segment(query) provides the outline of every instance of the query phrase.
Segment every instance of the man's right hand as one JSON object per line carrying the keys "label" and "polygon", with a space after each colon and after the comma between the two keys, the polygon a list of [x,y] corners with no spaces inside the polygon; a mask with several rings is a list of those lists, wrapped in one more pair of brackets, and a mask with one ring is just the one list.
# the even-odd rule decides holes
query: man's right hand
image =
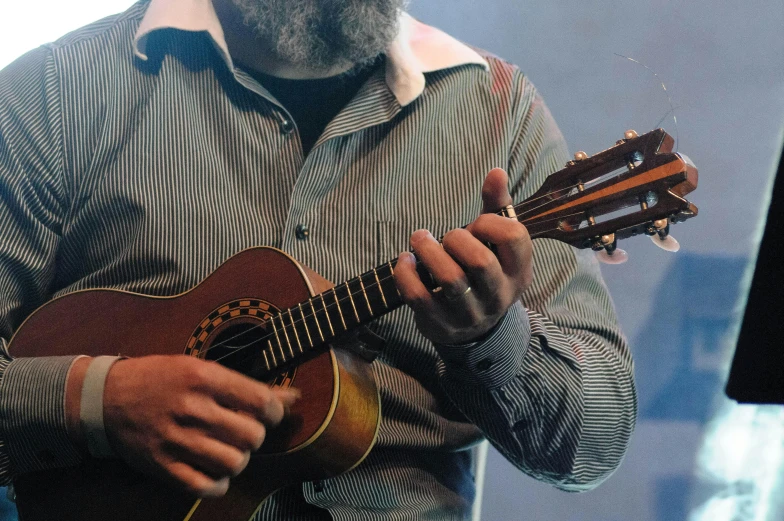
{"label": "man's right hand", "polygon": [[238,475],[248,464],[251,452],[257,450],[263,442],[268,428],[279,424],[286,410],[299,396],[295,390],[273,388],[215,363],[179,355],[175,356],[151,356],[120,360],[113,365],[107,377],[104,395],[104,420],[107,436],[116,454],[134,468],[163,479],[200,497],[216,497],[225,494],[231,477]]}

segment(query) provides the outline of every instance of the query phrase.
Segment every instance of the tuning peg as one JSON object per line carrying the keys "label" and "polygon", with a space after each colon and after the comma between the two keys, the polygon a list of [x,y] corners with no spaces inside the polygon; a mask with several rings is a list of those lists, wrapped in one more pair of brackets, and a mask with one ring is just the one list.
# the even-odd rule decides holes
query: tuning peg
{"label": "tuning peg", "polygon": [[624,134],[624,138],[616,142],[616,145],[620,145],[626,142],[627,141],[638,137],[638,135],[636,131],[632,130],[627,130]]}
{"label": "tuning peg", "polygon": [[583,151],[579,151],[574,154],[574,160],[577,161],[581,161],[586,159],[589,157],[587,153]]}
{"label": "tuning peg", "polygon": [[678,241],[670,235],[666,235],[663,237],[661,237],[658,234],[651,236],[652,242],[658,247],[670,252],[676,252],[680,250],[680,245]]}
{"label": "tuning peg", "polygon": [[667,251],[674,252],[679,251],[680,247],[678,241],[669,234],[669,223],[667,219],[660,219],[653,222],[646,232],[651,238],[655,245]]}
{"label": "tuning peg", "polygon": [[617,241],[614,233],[598,237],[591,248],[597,252],[597,257],[599,261],[608,264],[620,264],[626,262],[628,259],[628,253],[624,250],[617,248]]}
{"label": "tuning peg", "polygon": [[625,263],[628,259],[628,254],[624,249],[617,248],[610,254],[605,248],[595,253],[599,261],[606,264],[620,264]]}

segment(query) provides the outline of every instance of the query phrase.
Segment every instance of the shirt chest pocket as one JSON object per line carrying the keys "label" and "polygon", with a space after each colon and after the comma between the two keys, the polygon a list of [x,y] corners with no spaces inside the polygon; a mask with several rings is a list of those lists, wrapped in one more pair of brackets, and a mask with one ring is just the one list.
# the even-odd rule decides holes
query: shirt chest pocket
{"label": "shirt chest pocket", "polygon": [[452,229],[461,226],[453,223],[435,222],[424,223],[411,220],[402,219],[393,221],[376,221],[376,264],[380,265],[397,258],[401,252],[411,250],[409,240],[412,233],[419,229],[427,229],[438,239]]}

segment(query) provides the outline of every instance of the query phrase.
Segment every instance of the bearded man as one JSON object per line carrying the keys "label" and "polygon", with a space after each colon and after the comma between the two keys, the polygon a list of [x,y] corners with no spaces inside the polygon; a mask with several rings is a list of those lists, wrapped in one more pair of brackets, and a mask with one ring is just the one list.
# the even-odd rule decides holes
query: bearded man
{"label": "bearded man", "polygon": [[[344,280],[396,256],[396,287],[407,305],[370,325],[387,343],[372,367],[381,395],[382,419],[375,447],[358,467],[336,478],[286,487],[264,502],[257,519],[467,519],[475,496],[470,450],[485,437],[522,471],[565,490],[586,490],[601,482],[619,465],[637,414],[630,356],[593,257],[551,240],[532,243],[523,225],[494,212],[531,194],[568,159],[562,137],[536,90],[516,67],[410,18],[399,0],[142,0],[123,14],[104,19],[25,55],[0,73],[0,337],[0,476],[5,484],[26,473],[78,464],[87,455],[121,458],[135,468],[203,497],[221,496],[298,396],[296,391],[273,388],[214,363],[187,356],[148,356],[121,360],[72,356],[13,358],[7,343],[28,314],[51,298],[87,288],[112,288],[152,295],[176,295],[196,285],[233,254],[255,245],[275,246],[331,280]],[[416,269],[415,258],[426,267],[441,291],[431,291]],[[85,410],[97,408],[99,422],[85,422]]]}

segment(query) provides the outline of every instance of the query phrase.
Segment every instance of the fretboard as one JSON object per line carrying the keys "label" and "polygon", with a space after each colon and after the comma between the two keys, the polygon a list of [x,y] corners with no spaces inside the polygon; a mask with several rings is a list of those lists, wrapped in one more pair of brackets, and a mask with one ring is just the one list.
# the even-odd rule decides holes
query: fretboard
{"label": "fretboard", "polygon": [[[272,371],[301,357],[346,332],[371,321],[401,306],[403,302],[395,284],[394,275],[396,260],[392,260],[281,312],[270,319],[266,344],[261,354],[266,371]],[[418,266],[421,276],[424,269]]]}
{"label": "fretboard", "polygon": [[[404,303],[394,282],[395,259],[379,266],[281,312],[271,318],[268,327],[269,332],[265,337],[266,344],[261,353],[263,367],[269,372],[298,359],[348,331],[365,324],[400,307]],[[416,262],[416,269],[423,283],[431,290],[437,285],[421,262]],[[523,206],[503,208],[498,214],[525,222],[525,218],[514,210],[524,210]]]}

